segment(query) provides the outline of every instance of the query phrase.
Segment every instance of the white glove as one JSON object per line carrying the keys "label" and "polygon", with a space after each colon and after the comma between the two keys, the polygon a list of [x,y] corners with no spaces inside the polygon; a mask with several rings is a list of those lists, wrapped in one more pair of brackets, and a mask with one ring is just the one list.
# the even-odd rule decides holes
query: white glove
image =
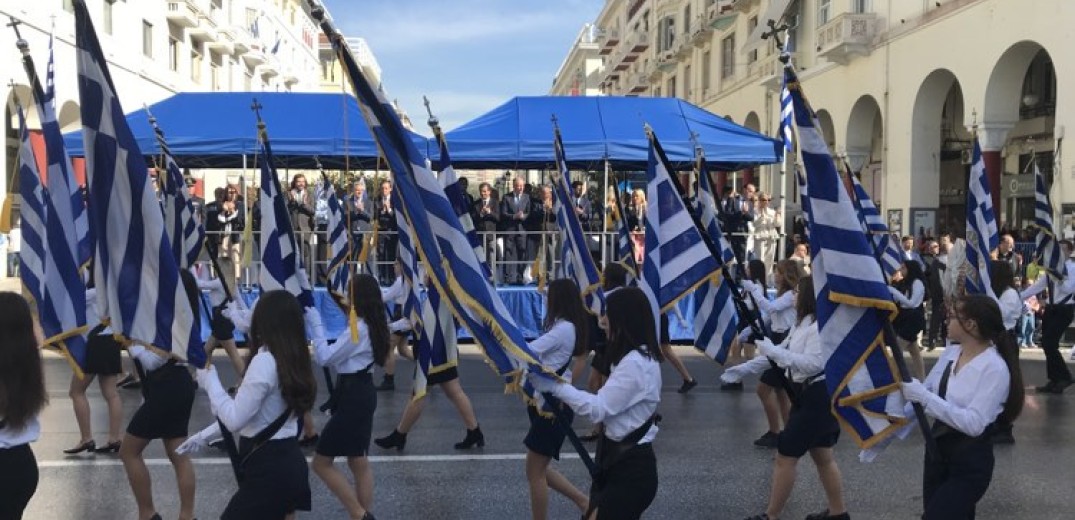
{"label": "white glove", "polygon": [[770,359],[778,364],[787,364],[782,362],[786,358],[787,350],[781,347],[775,346],[769,338],[763,338],[755,342],[758,353]]}
{"label": "white glove", "polygon": [[313,307],[305,308],[304,316],[305,324],[307,333],[312,344],[319,345],[326,343],[326,333],[322,318],[318,310]]}
{"label": "white glove", "polygon": [[195,373],[196,379],[200,388],[207,389],[210,378],[217,378],[215,369],[211,364],[207,364],[205,368],[196,370]]}
{"label": "white glove", "polygon": [[742,381],[743,373],[742,364],[727,368],[721,375],[720,378],[723,383],[738,383]]}
{"label": "white glove", "polygon": [[218,424],[215,423],[191,436],[176,448],[176,453],[181,455],[195,453],[205,449],[209,444],[218,440],[221,438],[220,430]]}
{"label": "white glove", "polygon": [[412,330],[412,325],[409,319],[405,318],[401,318],[390,323],[389,328],[391,332],[403,332]]}
{"label": "white glove", "polygon": [[140,344],[131,344],[127,349],[131,356],[137,358],[145,352],[146,350],[144,346]]}
{"label": "white glove", "polygon": [[237,299],[227,303],[221,313],[232,322],[239,331],[245,335],[249,332],[251,322],[252,311],[244,308],[241,304],[237,303]]}
{"label": "white glove", "polygon": [[907,400],[917,403],[927,404],[934,394],[928,390],[923,383],[916,379],[913,379],[909,382],[901,383],[902,393]]}
{"label": "white glove", "polygon": [[540,393],[555,393],[555,390],[562,384],[549,376],[532,373],[528,373],[527,378],[536,391]]}

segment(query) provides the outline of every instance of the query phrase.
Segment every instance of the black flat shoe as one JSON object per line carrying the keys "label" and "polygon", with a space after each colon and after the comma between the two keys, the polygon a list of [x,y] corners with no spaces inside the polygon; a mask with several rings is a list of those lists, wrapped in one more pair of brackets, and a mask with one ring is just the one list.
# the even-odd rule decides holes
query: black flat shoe
{"label": "black flat shoe", "polygon": [[461,450],[469,449],[473,447],[484,447],[485,443],[483,434],[479,426],[472,430],[467,430],[464,440],[454,445],[454,449]]}
{"label": "black flat shoe", "polygon": [[113,441],[115,442],[110,442],[104,446],[93,448],[93,453],[101,454],[116,453],[120,450],[121,445],[121,441]]}
{"label": "black flat shoe", "polygon": [[678,393],[685,394],[692,390],[698,384],[696,380],[691,379],[689,380],[684,380],[681,386],[678,390]]}
{"label": "black flat shoe", "polygon": [[392,433],[385,437],[374,439],[374,443],[378,446],[384,449],[390,449],[394,448],[398,451],[402,451],[405,447],[407,435],[394,429]]}
{"label": "black flat shoe", "polygon": [[1063,390],[1059,388],[1055,382],[1050,381],[1044,385],[1035,387],[1036,393],[1043,394],[1062,394]]}
{"label": "black flat shoe", "polygon": [[95,441],[91,439],[75,447],[63,450],[63,453],[70,455],[78,454],[84,452],[93,452],[96,450],[96,446]]}
{"label": "black flat shoe", "polygon": [[806,516],[805,520],[850,520],[850,516],[847,512],[837,515],[831,515],[827,509],[824,511]]}
{"label": "black flat shoe", "polygon": [[767,448],[776,448],[777,446],[779,434],[769,431],[768,431],[756,440],[755,440],[753,444],[758,447]]}
{"label": "black flat shoe", "polygon": [[394,376],[385,375],[384,379],[381,384],[376,387],[377,391],[395,391]]}

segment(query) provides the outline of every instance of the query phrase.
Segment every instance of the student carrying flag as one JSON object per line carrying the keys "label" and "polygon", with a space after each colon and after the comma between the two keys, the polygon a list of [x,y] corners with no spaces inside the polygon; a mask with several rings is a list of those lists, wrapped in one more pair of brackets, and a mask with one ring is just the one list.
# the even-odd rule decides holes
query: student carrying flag
{"label": "student carrying flag", "polygon": [[[699,286],[695,294],[695,313],[694,317],[695,347],[719,363],[724,364],[727,360],[729,349],[737,333],[738,323],[736,304],[730,284],[735,283],[726,276],[722,276],[719,281],[712,280],[708,283]],[[716,209],[717,200],[711,177],[704,157],[698,147],[698,192],[699,223],[709,242],[719,248],[721,263],[724,267],[735,260],[734,253],[721,229]]]}
{"label": "student carrying flag", "polygon": [[989,294],[991,286],[989,271],[990,253],[997,248],[999,241],[998,229],[983,157],[978,139],[975,136],[966,207],[966,261],[972,268],[966,275],[966,290],[968,294]]}
{"label": "student carrying flag", "polygon": [[158,126],[156,118],[149,114],[149,121],[154,130],[161,152],[161,160],[163,168],[158,170],[165,218],[165,231],[172,248],[173,254],[181,269],[188,269],[194,266],[202,250],[205,236],[204,225],[195,218],[196,210],[191,194],[181,171],[170,152],[162,129]]}

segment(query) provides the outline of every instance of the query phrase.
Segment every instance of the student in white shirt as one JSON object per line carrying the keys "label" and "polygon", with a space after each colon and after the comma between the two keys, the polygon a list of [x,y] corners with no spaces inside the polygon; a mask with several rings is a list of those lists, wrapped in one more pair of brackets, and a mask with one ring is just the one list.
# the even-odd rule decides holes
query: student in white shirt
{"label": "student in white shirt", "polygon": [[[316,385],[305,332],[304,311],[295,296],[283,290],[264,292],[254,309],[250,321],[249,342],[260,347],[248,366],[247,372],[234,397],[228,395],[211,365],[197,372],[198,382],[208,395],[212,412],[229,431],[236,433],[242,477],[237,490],[222,513],[222,519],[292,518],[297,510],[310,511],[311,501],[307,463],[296,438],[299,433],[298,418],[312,408],[316,395]],[[217,423],[191,437],[182,447],[182,451],[196,451],[221,434]]]}
{"label": "student in white shirt", "polygon": [[1024,299],[1037,295],[1047,288],[1049,292],[1042,318],[1041,347],[1046,357],[1046,369],[1048,382],[1044,385],[1036,387],[1037,393],[1062,394],[1067,387],[1073,384],[1072,375],[1059,351],[1060,340],[1072,322],[1075,315],[1075,259],[1072,259],[1073,245],[1070,240],[1062,240],[1059,244],[1064,259],[1063,272],[1057,277],[1044,273],[1027,289],[1019,295]]}
{"label": "student in white shirt", "polygon": [[[135,344],[127,348],[142,376],[143,403],[133,415],[119,450],[120,456],[139,510],[138,519],[160,520],[153,502],[151,477],[142,454],[152,440],[161,439],[176,476],[180,501],[180,520],[193,519],[195,492],[195,473],[189,457],[177,450],[187,438],[188,426],[196,389],[193,379],[186,365],[158,351]],[[200,294],[193,276],[189,271],[180,270],[180,279],[196,317],[200,311]]]}
{"label": "student in white shirt", "polygon": [[[611,364],[606,353],[608,340],[607,336],[608,322],[606,305],[606,314],[597,318],[597,329],[591,328],[591,334],[597,338],[591,338],[594,353],[587,381],[587,387],[590,393],[597,393],[607,379],[611,372]],[[627,269],[621,264],[616,261],[605,266],[601,274],[602,288],[607,297],[622,288],[627,286]],[[598,440],[603,432],[602,427],[599,423],[595,423],[589,434],[580,436],[580,440],[589,442]]]}
{"label": "student in white shirt", "polygon": [[[389,332],[384,304],[377,280],[372,275],[362,274],[353,278],[350,286],[351,306],[357,316],[358,342],[353,341],[348,327],[332,344],[327,341],[320,315],[315,308],[306,309],[306,322],[314,347],[314,358],[319,365],[333,369],[337,375],[331,402],[331,417],[322,430],[311,467],[343,505],[352,519],[372,518],[368,514],[373,504],[373,474],[367,458],[370,444],[373,416],[378,401],[371,375],[373,363],[383,364],[389,353]],[[352,487],[345,475],[334,466],[335,457],[345,457],[355,482]]]}
{"label": "student in white shirt", "polygon": [[[1001,312],[1003,325],[1005,330],[995,342],[996,349],[1006,358],[1010,356],[1017,360],[1020,352],[1017,340],[1017,330],[1024,308],[1024,303],[1016,289],[1013,268],[1011,262],[992,260],[990,264],[991,296],[998,305]],[[1014,444],[1013,426],[1011,422],[998,419],[991,438],[992,442],[996,444]]]}
{"label": "student in white shirt", "polygon": [[[218,345],[223,347],[241,380],[246,368],[243,358],[240,354],[234,338],[234,325],[223,313],[227,300],[227,295],[224,289],[222,277],[208,280],[198,280],[198,289],[209,292],[209,296],[212,307],[212,311],[210,324],[211,328],[211,334],[205,346],[207,357],[211,358],[213,351]],[[237,299],[241,297],[237,294],[233,296]],[[235,286],[231,286],[231,290],[235,290]]]}
{"label": "student in white shirt", "polygon": [[914,377],[924,377],[924,367],[919,340],[919,335],[925,330],[927,325],[925,317],[924,302],[926,294],[925,277],[919,260],[908,260],[903,262],[891,280],[893,285],[889,287],[891,295],[899,307],[899,312],[893,324],[901,350],[910,354],[911,360],[910,368]]}
{"label": "student in white shirt", "polygon": [[[560,473],[549,465],[552,459],[559,459],[560,450],[565,439],[564,426],[569,427],[574,415],[568,407],[561,407],[557,419],[546,417],[553,412],[550,404],[545,403],[541,412],[533,404],[527,407],[531,425],[523,443],[527,447],[526,464],[526,474],[529,486],[532,517],[536,520],[544,520],[547,516],[549,487],[573,501],[583,513],[588,509],[588,498]],[[556,279],[548,285],[548,299],[544,323],[545,333],[528,345],[537,356],[542,365],[554,371],[566,381],[571,381],[570,367],[574,356],[585,354],[587,346],[588,324],[587,315],[578,286],[571,279]],[[562,418],[569,423],[563,426],[556,423]]]}
{"label": "student in white shirt", "polygon": [[19,519],[37,487],[39,478],[37,462],[30,444],[38,440],[40,433],[39,414],[48,402],[39,347],[42,341],[40,331],[36,328],[28,303],[20,294],[0,291],[0,330],[4,331],[0,344],[0,444],[0,519]]}
{"label": "student in white shirt", "polygon": [[[72,374],[68,393],[80,435],[79,445],[63,450],[66,455],[72,455],[84,452],[100,453],[117,453],[120,449],[123,420],[123,404],[117,388],[117,383],[122,370],[121,354],[122,346],[113,336],[112,329],[100,322],[97,306],[96,289],[92,288],[86,290],[87,314],[87,325],[92,328],[86,333],[86,352],[81,375],[77,373]],[[98,447],[93,437],[90,402],[85,393],[96,378],[108,411],[108,443]]]}
{"label": "student in white shirt", "polygon": [[638,309],[649,305],[644,292],[637,288],[623,288],[608,295],[607,308],[609,341],[606,352],[612,369],[609,378],[596,394],[579,390],[568,384],[533,375],[529,379],[539,391],[550,392],[577,413],[604,425],[604,433],[599,441],[596,462],[600,470],[591,487],[588,510],[584,518],[638,519],[652,502],[656,494],[658,482],[656,460],[651,444],[659,430],[654,419],[662,384],[660,368],[661,350],[648,347],[656,341],[653,320],[638,319]]}
{"label": "student in white shirt", "polygon": [[774,520],[780,518],[791,493],[796,477],[796,467],[800,458],[809,453],[817,469],[819,478],[826,495],[827,509],[819,513],[808,515],[806,520],[846,520],[850,518],[843,503],[841,475],[832,451],[839,438],[839,426],[831,412],[831,404],[825,381],[824,368],[836,346],[821,343],[815,316],[816,302],[812,277],[802,277],[798,286],[796,307],[797,321],[783,343],[775,346],[768,338],[757,342],[759,352],[787,371],[792,402],[792,407],[789,418],[778,438],[769,502],[765,513],[751,517],[747,520]]}
{"label": "student in white shirt", "polygon": [[949,317],[948,337],[951,342],[931,371],[924,383],[917,380],[902,384],[904,396],[910,401],[923,404],[926,415],[936,419],[932,429],[938,452],[925,457],[923,483],[924,520],[954,520],[975,518],[975,505],[988,489],[993,473],[994,457],[990,431],[997,420],[1012,422],[1021,410],[1024,398],[1022,380],[1016,356],[998,351],[994,344],[1004,332],[1000,308],[991,297],[983,295],[966,295],[957,300]]}
{"label": "student in white shirt", "polygon": [[414,361],[413,351],[408,346],[408,340],[411,334],[411,330],[408,319],[403,316],[403,309],[410,289],[403,276],[399,259],[394,263],[394,270],[396,277],[392,285],[387,288],[380,289],[382,299],[385,304],[394,303],[394,310],[392,316],[392,323],[396,325],[393,330],[390,340],[390,351],[383,364],[384,378],[381,384],[376,388],[380,391],[392,391],[396,388],[394,383],[395,367],[395,354],[391,353],[393,349],[406,359]]}

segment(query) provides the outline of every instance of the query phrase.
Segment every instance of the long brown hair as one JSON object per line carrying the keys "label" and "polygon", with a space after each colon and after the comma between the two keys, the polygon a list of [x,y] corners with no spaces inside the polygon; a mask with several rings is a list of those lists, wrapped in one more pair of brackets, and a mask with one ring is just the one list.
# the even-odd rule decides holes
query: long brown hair
{"label": "long brown hair", "polygon": [[4,331],[3,338],[0,342],[0,415],[13,430],[20,430],[41,411],[49,400],[45,389],[42,363],[34,328],[34,323],[28,303],[21,295],[11,292],[0,292],[0,308],[5,309],[0,314],[0,330]]}
{"label": "long brown hair", "polygon": [[798,292],[796,300],[797,321],[800,322],[805,318],[809,316],[814,316],[816,312],[816,297],[812,277],[805,276],[799,279],[798,288]]}
{"label": "long brown hair", "polygon": [[575,342],[572,355],[577,356],[587,352],[589,327],[588,314],[584,306],[580,290],[573,280],[565,278],[553,280],[549,285],[546,314],[544,322],[545,331],[551,329],[557,320],[566,320],[574,326]]}
{"label": "long brown hair", "polygon": [[275,360],[281,394],[288,407],[300,414],[311,409],[315,400],[317,388],[307,343],[303,310],[296,297],[284,290],[273,290],[262,295],[254,308],[250,328],[250,338],[254,345],[266,347]]}
{"label": "long brown hair", "polygon": [[369,331],[374,360],[377,365],[383,366],[389,353],[390,348],[388,320],[379,284],[375,278],[368,274],[360,274],[351,280],[352,305],[358,318],[363,319]]}
{"label": "long brown hair", "polygon": [[976,294],[961,296],[956,303],[955,318],[962,323],[968,320],[976,322],[979,339],[992,342],[1007,366],[1010,376],[1008,397],[998,419],[1009,423],[1015,420],[1022,411],[1025,395],[1021,370],[1018,360],[1018,349],[1012,337],[1007,334],[1003,324],[1002,313],[996,301],[989,296]]}
{"label": "long brown hair", "polygon": [[797,287],[802,273],[800,266],[796,261],[789,259],[785,259],[779,261],[776,265],[775,269],[781,271],[783,278],[783,285],[777,284],[777,294],[781,295]]}
{"label": "long brown hair", "polygon": [[616,364],[632,350],[638,350],[643,356],[660,362],[664,360],[659,346],[656,331],[655,319],[647,319],[650,315],[650,304],[643,291],[636,287],[626,287],[609,294],[606,302],[608,321],[608,342],[606,350],[610,363]]}

